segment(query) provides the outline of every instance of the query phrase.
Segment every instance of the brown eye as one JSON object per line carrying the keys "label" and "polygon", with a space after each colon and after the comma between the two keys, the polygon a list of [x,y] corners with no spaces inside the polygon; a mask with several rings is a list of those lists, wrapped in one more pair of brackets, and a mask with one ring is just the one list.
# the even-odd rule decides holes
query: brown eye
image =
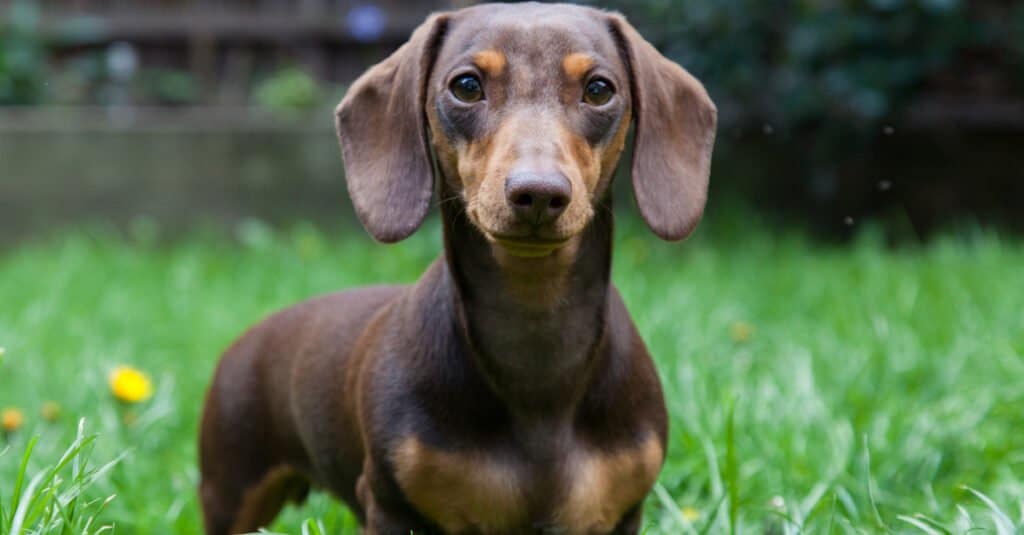
{"label": "brown eye", "polygon": [[469,103],[476,102],[482,99],[484,95],[481,82],[475,75],[465,74],[457,77],[451,82],[449,87],[452,93],[458,100]]}
{"label": "brown eye", "polygon": [[614,89],[609,81],[599,78],[595,78],[588,83],[584,90],[583,101],[594,106],[600,106],[606,104],[614,94]]}

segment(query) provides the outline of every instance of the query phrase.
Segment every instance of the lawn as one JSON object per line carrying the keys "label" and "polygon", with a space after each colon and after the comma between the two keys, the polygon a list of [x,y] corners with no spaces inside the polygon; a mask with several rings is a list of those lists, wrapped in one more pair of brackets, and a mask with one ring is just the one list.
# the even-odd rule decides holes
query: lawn
{"label": "lawn", "polygon": [[[934,240],[929,245],[888,248],[870,228],[848,246],[819,244],[793,231],[767,231],[755,222],[712,222],[684,245],[662,244],[634,223],[623,224],[617,234],[614,277],[659,366],[671,412],[670,448],[658,487],[648,500],[647,533],[962,532],[974,526],[1003,534],[1020,530],[1024,491],[1024,243],[979,230]],[[375,245],[358,229],[325,233],[302,223],[277,231],[251,221],[231,233],[197,231],[171,240],[155,239],[156,229],[147,223],[121,234],[100,227],[66,232],[0,252],[0,407],[20,408],[25,420],[18,430],[0,436],[0,532],[10,531],[15,516],[28,532],[66,533],[45,521],[43,508],[11,507],[14,492],[46,504],[79,534],[108,525],[125,534],[199,534],[195,443],[198,412],[218,354],[239,332],[271,311],[313,295],[362,284],[414,280],[440,248],[436,222],[399,246]],[[318,519],[326,533],[355,533],[351,517],[323,495],[315,495],[304,507],[287,509],[272,528],[283,533],[318,532],[306,519]],[[120,363],[137,367],[153,377],[154,397],[131,406],[113,400],[106,375]],[[29,488],[29,479],[55,465],[75,438],[80,417],[88,438],[73,458],[90,464],[66,465],[55,480]],[[19,469],[27,444],[39,436],[25,471]],[[88,470],[119,459],[92,479]]]}

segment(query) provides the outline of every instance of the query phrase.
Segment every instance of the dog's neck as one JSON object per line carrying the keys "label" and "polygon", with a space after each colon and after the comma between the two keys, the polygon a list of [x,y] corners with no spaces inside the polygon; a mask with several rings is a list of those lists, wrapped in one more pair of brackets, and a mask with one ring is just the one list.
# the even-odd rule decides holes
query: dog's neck
{"label": "dog's neck", "polygon": [[609,286],[613,224],[610,195],[597,207],[595,216],[586,229],[568,245],[544,258],[519,258],[495,249],[467,218],[461,200],[442,203],[446,261],[454,282],[454,297],[459,323],[478,368],[496,394],[514,414],[528,419],[570,417],[588,382],[593,362],[604,335],[604,323]]}

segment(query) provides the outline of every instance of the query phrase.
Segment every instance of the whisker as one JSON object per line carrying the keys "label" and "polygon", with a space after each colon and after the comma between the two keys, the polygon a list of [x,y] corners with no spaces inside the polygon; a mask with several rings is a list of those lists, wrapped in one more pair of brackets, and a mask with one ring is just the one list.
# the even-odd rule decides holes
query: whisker
{"label": "whisker", "polygon": [[437,204],[437,206],[441,206],[445,203],[459,200],[460,196],[457,194],[447,197],[438,199]]}

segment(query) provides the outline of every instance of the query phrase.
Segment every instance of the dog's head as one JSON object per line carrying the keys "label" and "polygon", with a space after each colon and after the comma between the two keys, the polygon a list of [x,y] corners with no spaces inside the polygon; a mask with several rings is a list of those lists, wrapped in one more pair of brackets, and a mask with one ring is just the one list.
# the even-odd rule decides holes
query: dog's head
{"label": "dog's head", "polygon": [[337,109],[337,125],[347,174],[348,188],[361,222],[376,239],[387,242],[402,240],[420,225],[429,207],[434,184],[432,152],[450,190],[458,193],[473,224],[495,245],[516,256],[544,256],[578,236],[592,218],[597,205],[608,188],[631,122],[635,122],[632,182],[641,214],[654,233],[668,241],[687,237],[700,219],[705,203],[717,112],[701,83],[646,42],[621,15],[579,6],[528,3],[484,5],[431,16],[398,51],[357,79]]}

